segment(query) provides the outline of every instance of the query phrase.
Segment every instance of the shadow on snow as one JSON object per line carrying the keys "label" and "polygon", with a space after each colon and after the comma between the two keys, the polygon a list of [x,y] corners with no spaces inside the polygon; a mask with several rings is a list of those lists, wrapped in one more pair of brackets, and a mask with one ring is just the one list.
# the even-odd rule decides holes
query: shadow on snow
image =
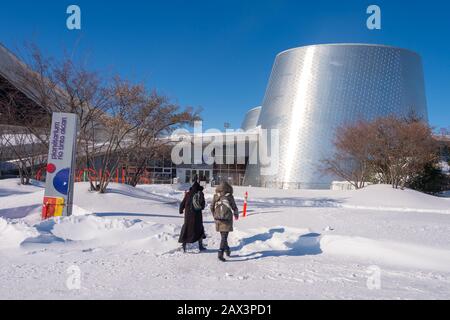
{"label": "shadow on snow", "polygon": [[[238,255],[233,257],[233,260],[229,260],[229,262],[234,262],[256,260],[271,257],[296,256],[318,255],[323,253],[320,246],[320,239],[321,235],[316,233],[310,233],[308,234],[300,235],[296,241],[292,242],[285,242],[287,249],[285,250],[265,250],[257,252],[253,252],[245,255]],[[274,228],[265,233],[252,236],[251,237],[242,239],[237,247],[232,248],[233,251],[239,251],[251,244],[257,242],[265,242],[273,238],[276,233],[284,234],[286,230],[283,228]]]}
{"label": "shadow on snow", "polygon": [[18,207],[13,208],[1,209],[0,212],[0,217],[8,219],[21,219],[27,217],[30,213],[31,212],[37,210],[43,206],[41,205],[32,205],[28,206]]}

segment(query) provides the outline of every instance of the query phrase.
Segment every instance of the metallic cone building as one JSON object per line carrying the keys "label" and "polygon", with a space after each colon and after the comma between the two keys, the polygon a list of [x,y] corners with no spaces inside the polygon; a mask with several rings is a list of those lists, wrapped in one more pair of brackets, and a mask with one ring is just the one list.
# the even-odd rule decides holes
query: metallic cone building
{"label": "metallic cone building", "polygon": [[264,174],[261,167],[246,177],[247,183],[261,186],[291,189],[322,189],[329,188],[332,182],[339,178],[323,174],[320,169],[321,161],[334,153],[333,141],[337,127],[364,119],[369,120],[382,116],[395,115],[400,117],[414,115],[427,121],[427,107],[422,63],[419,55],[408,50],[380,45],[352,44],[332,44],[300,47],[282,52],[276,58],[257,124],[262,129],[279,129],[279,153],[275,171],[268,175]]}

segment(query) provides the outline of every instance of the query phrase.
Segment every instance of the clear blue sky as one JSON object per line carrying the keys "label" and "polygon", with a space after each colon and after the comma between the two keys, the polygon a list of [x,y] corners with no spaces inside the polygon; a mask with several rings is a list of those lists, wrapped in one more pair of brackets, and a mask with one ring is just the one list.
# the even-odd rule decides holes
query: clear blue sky
{"label": "clear blue sky", "polygon": [[[411,49],[421,54],[424,60],[430,120],[435,127],[450,127],[450,1],[444,0],[411,1],[393,0],[386,1],[328,0],[303,1],[295,0],[156,0],[152,1],[134,0],[122,1],[116,0],[30,1],[2,1],[0,8],[0,42],[14,51],[22,46],[25,41],[37,43],[47,55],[60,56],[64,49],[76,49],[75,54],[84,53],[93,69],[113,71],[136,81],[145,81],[150,88],[156,88],[182,105],[203,106],[205,126],[222,128],[225,119],[238,128],[245,112],[250,108],[261,104],[276,53],[289,48],[308,44],[336,42],[361,42],[387,44]],[[71,4],[78,4],[82,10],[82,31],[70,31],[66,29],[66,7]],[[378,4],[382,10],[382,31],[369,31],[366,27],[366,8],[371,4]]]}

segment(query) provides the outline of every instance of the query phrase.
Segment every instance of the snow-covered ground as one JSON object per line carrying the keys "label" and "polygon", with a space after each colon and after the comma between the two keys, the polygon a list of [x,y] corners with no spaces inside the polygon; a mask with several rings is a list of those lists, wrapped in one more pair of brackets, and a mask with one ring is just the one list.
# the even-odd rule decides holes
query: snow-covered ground
{"label": "snow-covered ground", "polygon": [[[39,216],[44,191],[42,185],[19,186],[16,180],[2,180],[0,184],[0,299],[279,299],[450,299],[450,199],[433,197],[409,190],[394,190],[388,186],[373,186],[357,191],[292,191],[251,188],[235,188],[238,205],[242,208],[244,192],[250,192],[248,218],[238,220],[231,238],[233,257],[226,263],[218,262],[216,254],[219,240],[209,211],[204,212],[208,251],[200,254],[193,244],[186,255],[180,252],[177,239],[184,217],[178,214],[178,204],[184,193],[184,186],[141,186],[137,189],[117,184],[111,185],[109,193],[102,195],[89,192],[87,184],[76,184],[74,216],[54,221],[40,222]],[[78,291],[66,283],[73,278],[81,271],[81,287]],[[207,188],[207,199],[212,200],[212,189]]]}

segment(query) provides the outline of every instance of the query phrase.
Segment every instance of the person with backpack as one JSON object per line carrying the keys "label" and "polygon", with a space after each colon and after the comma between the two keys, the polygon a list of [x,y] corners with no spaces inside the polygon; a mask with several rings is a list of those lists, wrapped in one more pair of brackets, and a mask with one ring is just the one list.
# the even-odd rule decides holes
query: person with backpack
{"label": "person with backpack", "polygon": [[198,242],[200,251],[205,251],[206,249],[203,245],[203,241],[206,237],[205,230],[204,230],[202,213],[206,205],[203,191],[204,189],[194,177],[194,183],[190,189],[185,195],[183,201],[181,202],[179,212],[181,214],[185,213],[184,222],[179,239],[179,243],[181,243],[183,251],[186,252],[186,247],[187,243],[193,243]]}
{"label": "person with backpack", "polygon": [[239,211],[234,199],[232,186],[226,182],[222,182],[216,189],[216,193],[214,196],[211,206],[211,211],[214,217],[216,226],[216,231],[221,234],[221,242],[218,254],[218,259],[223,262],[225,262],[224,253],[227,257],[231,257],[231,251],[228,242],[229,233],[233,231],[233,217],[237,220],[239,217]]}

